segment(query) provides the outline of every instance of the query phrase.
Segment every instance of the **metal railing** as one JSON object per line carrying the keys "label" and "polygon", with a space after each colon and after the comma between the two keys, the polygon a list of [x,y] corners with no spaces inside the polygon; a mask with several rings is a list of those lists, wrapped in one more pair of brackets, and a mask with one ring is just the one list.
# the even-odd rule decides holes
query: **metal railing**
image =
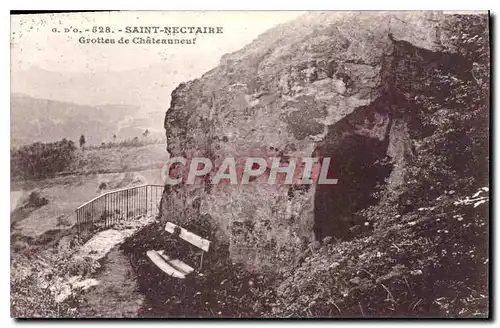
{"label": "metal railing", "polygon": [[132,187],[106,192],[83,204],[76,209],[76,217],[79,237],[91,234],[98,230],[109,227],[114,224],[125,220],[129,220],[148,215],[153,216],[159,214],[159,206],[164,186],[162,185],[142,185],[140,186]]}

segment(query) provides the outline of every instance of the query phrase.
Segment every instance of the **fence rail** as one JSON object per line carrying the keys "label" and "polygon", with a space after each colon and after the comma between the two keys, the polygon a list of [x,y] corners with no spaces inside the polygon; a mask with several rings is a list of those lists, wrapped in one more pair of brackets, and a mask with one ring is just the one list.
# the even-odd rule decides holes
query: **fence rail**
{"label": "fence rail", "polygon": [[129,220],[141,217],[147,215],[156,216],[159,212],[159,206],[164,186],[162,185],[143,185],[107,192],[83,204],[76,209],[76,213],[78,232],[79,237],[91,234],[96,230],[109,227],[114,224],[125,220]]}

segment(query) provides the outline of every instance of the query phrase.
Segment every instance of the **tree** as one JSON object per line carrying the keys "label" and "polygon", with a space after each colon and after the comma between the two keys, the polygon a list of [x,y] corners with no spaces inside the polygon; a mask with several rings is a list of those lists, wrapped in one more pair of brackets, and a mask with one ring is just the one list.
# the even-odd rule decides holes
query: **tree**
{"label": "tree", "polygon": [[83,148],[84,144],[85,146],[86,141],[84,135],[81,135],[80,139],[79,140],[80,147]]}

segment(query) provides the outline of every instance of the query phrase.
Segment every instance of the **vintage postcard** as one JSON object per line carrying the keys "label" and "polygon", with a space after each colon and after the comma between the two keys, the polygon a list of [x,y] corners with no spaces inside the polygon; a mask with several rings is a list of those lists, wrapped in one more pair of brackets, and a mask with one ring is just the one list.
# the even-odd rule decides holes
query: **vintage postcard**
{"label": "vintage postcard", "polygon": [[105,11],[99,12],[11,13],[11,214],[10,227],[11,317],[22,318],[490,318],[489,268],[490,13],[486,12],[402,11],[340,11],[336,12],[244,11]]}

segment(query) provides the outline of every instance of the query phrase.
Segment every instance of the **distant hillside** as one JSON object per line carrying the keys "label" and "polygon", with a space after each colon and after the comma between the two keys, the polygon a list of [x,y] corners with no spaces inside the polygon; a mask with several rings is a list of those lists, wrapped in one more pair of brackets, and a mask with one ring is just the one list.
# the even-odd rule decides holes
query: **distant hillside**
{"label": "distant hillside", "polygon": [[76,103],[84,105],[95,106],[103,104],[118,104],[135,106],[140,108],[142,112],[160,111],[164,112],[170,100],[170,93],[165,93],[164,89],[173,89],[178,83],[195,77],[192,73],[178,71],[170,65],[155,65],[145,68],[122,71],[89,71],[84,73],[80,72],[60,72],[34,67],[24,70],[13,71],[11,75],[11,93],[18,93],[27,94],[34,97]]}
{"label": "distant hillside", "polygon": [[140,135],[147,129],[151,132],[150,137],[162,138],[163,134],[159,129],[162,123],[158,121],[158,116],[163,114],[150,113],[144,114],[140,113],[138,107],[125,105],[112,105],[90,106],[52,100],[36,98],[21,94],[11,94],[11,146],[17,146],[38,141],[43,142],[52,142],[65,138],[77,142],[81,134],[85,135],[88,144],[99,144],[104,141],[109,141],[115,133],[118,138],[132,138]]}

